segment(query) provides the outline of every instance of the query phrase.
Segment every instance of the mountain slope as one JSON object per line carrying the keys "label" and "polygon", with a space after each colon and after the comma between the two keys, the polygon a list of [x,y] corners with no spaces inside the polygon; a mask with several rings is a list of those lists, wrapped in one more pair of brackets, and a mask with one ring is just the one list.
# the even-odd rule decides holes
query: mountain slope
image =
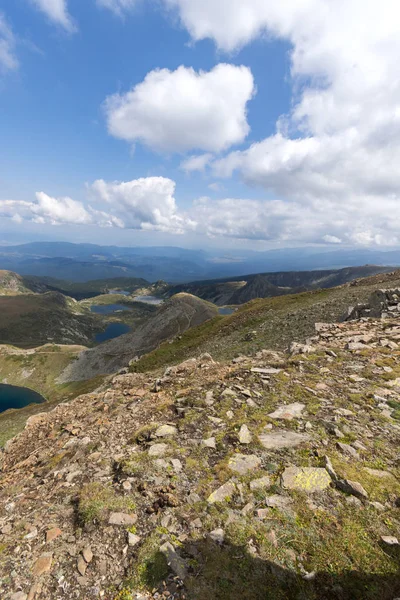
{"label": "mountain slope", "polygon": [[173,297],[160,308],[155,315],[148,318],[132,332],[110,341],[90,350],[83,352],[78,359],[71,364],[60,378],[61,382],[82,380],[102,374],[109,374],[127,366],[134,357],[143,355],[157,348],[161,343],[181,335],[187,330],[200,324],[216,316],[219,312],[213,305],[188,294],[179,294]]}
{"label": "mountain slope", "polygon": [[101,597],[105,600],[161,599],[190,600],[285,600],[299,598],[314,600],[394,600],[400,593],[398,533],[400,529],[399,413],[400,337],[400,318],[319,326],[309,348],[299,347],[296,355],[266,350],[219,364],[206,354],[161,373],[117,375],[101,389],[31,419],[23,432],[6,446],[0,477],[0,526],[2,531],[0,561],[0,596],[9,599],[32,598],[45,600]]}
{"label": "mountain slope", "polygon": [[393,267],[368,266],[350,267],[338,270],[294,271],[277,272],[254,274],[237,277],[232,279],[200,281],[173,286],[167,291],[167,295],[175,294],[183,291],[213,302],[220,306],[227,304],[243,304],[253,299],[277,296],[309,290],[334,287],[356,279],[370,276],[379,273],[390,272]]}
{"label": "mountain slope", "polygon": [[7,296],[21,294],[25,294],[30,293],[31,290],[26,285],[26,283],[23,278],[19,275],[11,271],[2,270],[0,273],[0,296]]}
{"label": "mountain slope", "polygon": [[21,294],[14,296],[0,296],[0,340],[2,344],[9,344],[24,347],[32,347],[39,346],[48,342],[53,342],[59,344],[81,344],[86,345],[91,343],[95,333],[103,329],[103,324],[99,318],[80,308],[78,304],[59,293],[50,292],[43,294]]}

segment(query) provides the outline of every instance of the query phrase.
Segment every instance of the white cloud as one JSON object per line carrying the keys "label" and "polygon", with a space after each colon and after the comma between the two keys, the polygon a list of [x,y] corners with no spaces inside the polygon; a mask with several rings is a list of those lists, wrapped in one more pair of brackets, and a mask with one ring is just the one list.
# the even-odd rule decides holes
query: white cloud
{"label": "white cloud", "polygon": [[388,212],[376,219],[376,210],[371,210],[360,214],[358,207],[351,203],[338,208],[334,202],[316,202],[310,206],[299,202],[290,202],[282,200],[254,200],[229,198],[213,201],[207,198],[202,198],[195,202],[190,214],[191,219],[197,223],[196,232],[212,237],[226,237],[250,240],[279,241],[284,242],[334,244],[345,243],[351,245],[392,245],[400,243],[400,213],[395,211],[397,203],[393,201]]}
{"label": "white cloud", "polygon": [[218,152],[243,141],[249,132],[246,114],[246,106],[254,92],[254,82],[250,69],[244,66],[236,66],[228,64],[219,64],[209,72],[201,71],[197,73],[194,69],[181,66],[175,71],[161,69],[150,72],[143,81],[126,94],[116,94],[108,98],[105,103],[105,109],[109,133],[118,138],[131,142],[140,141],[155,150],[169,152],[183,152],[191,150],[202,150],[208,152]]}
{"label": "white cloud", "polygon": [[[294,206],[303,207],[298,212],[299,224],[309,232],[309,213],[315,211],[322,223],[328,223],[328,216],[336,219],[336,232],[324,232],[325,241],[333,242],[328,236],[363,244],[384,243],[398,239],[400,192],[400,80],[398,73],[398,58],[400,54],[400,4],[395,0],[287,0],[279,3],[273,0],[164,0],[169,6],[177,8],[182,22],[194,40],[212,38],[221,50],[232,51],[260,36],[283,39],[291,44],[291,72],[293,80],[293,110],[278,120],[276,133],[243,151],[233,152],[214,164],[215,175],[228,178],[236,169],[247,184],[263,187],[275,197]],[[340,224],[339,215],[352,221]]]}
{"label": "white cloud", "polygon": [[86,209],[83,204],[67,197],[61,198],[55,198],[49,196],[43,192],[36,193],[34,202],[7,200],[0,200],[0,215],[13,218],[17,222],[22,222],[22,220],[30,220],[39,223],[47,223],[55,225],[62,224],[90,224],[93,220],[91,215]]}
{"label": "white cloud", "polygon": [[191,156],[186,159],[180,164],[180,168],[185,171],[189,173],[189,172],[200,171],[204,171],[205,169],[210,163],[213,158],[213,154],[207,153],[205,154]]}
{"label": "white cloud", "polygon": [[76,26],[68,11],[67,0],[30,0],[34,5],[47,16],[49,20],[62,27],[67,31],[71,33],[76,32]]}
{"label": "white cloud", "polygon": [[91,187],[97,199],[108,205],[110,211],[118,216],[127,228],[153,230],[179,234],[183,233],[188,228],[193,227],[194,224],[183,215],[179,214],[174,196],[175,190],[175,182],[170,179],[162,177],[148,177],[126,182],[113,182],[109,183],[102,180],[95,181]]}
{"label": "white cloud", "polygon": [[119,16],[122,16],[125,11],[129,11],[137,5],[138,0],[96,0],[98,6],[109,9],[113,12]]}
{"label": "white cloud", "polygon": [[18,60],[15,53],[15,38],[13,32],[4,15],[0,11],[0,73],[17,69],[18,67]]}

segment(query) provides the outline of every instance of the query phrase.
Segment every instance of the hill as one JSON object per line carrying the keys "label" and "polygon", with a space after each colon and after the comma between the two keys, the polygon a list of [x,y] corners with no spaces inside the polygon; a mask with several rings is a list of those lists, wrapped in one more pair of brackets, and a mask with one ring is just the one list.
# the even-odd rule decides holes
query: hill
{"label": "hill", "polygon": [[26,294],[31,292],[30,288],[26,286],[26,283],[23,278],[19,275],[10,271],[6,271],[2,270],[0,273],[0,296],[11,296],[21,294]]}
{"label": "hill", "polygon": [[190,328],[197,326],[219,314],[217,309],[211,304],[187,294],[178,294],[165,303],[154,315],[149,317],[131,333],[119,337],[92,349],[82,352],[78,359],[70,364],[60,378],[60,382],[78,381],[104,374],[109,374],[129,365],[130,360],[152,351],[165,341],[169,342],[176,337],[181,335]]}
{"label": "hill", "polygon": [[104,328],[103,322],[96,316],[80,308],[75,301],[55,292],[50,292],[42,294],[25,294],[20,292],[17,296],[0,296],[0,340],[2,344],[9,344],[27,348],[41,345],[50,342],[61,344],[91,344],[95,334]]}
{"label": "hill", "polygon": [[[312,600],[392,600],[399,596],[400,477],[398,451],[400,436],[400,326],[397,289],[393,290],[387,318],[317,325],[307,346],[295,344],[289,353],[270,350],[265,346],[253,352],[251,340],[232,350],[238,356],[217,363],[209,353],[153,373],[118,374],[99,390],[58,406],[54,411],[31,418],[23,432],[6,445],[0,476],[0,524],[2,532],[0,562],[0,596],[14,600],[28,597],[45,600],[100,597],[106,600],[160,599],[191,600],[282,600],[301,598]],[[313,304],[317,318],[329,313],[348,294],[359,291],[359,297],[384,283],[399,281],[399,273],[355,286],[302,294],[297,301],[285,297],[296,326]],[[236,318],[236,331],[241,323],[243,335],[251,317],[258,333],[262,324],[255,319],[266,307],[273,318],[277,299],[254,302]],[[229,327],[221,330],[215,350],[230,353]]]}
{"label": "hill", "polygon": [[172,295],[183,291],[213,302],[219,306],[228,305],[240,305],[257,298],[264,298],[296,293],[309,290],[334,287],[356,279],[370,276],[379,273],[392,271],[393,267],[386,267],[370,265],[358,267],[350,267],[338,270],[294,271],[276,272],[256,274],[221,280],[199,281],[170,287],[165,294]]}
{"label": "hill", "polygon": [[108,293],[111,291],[122,291],[131,293],[150,285],[145,279],[133,277],[115,277],[99,279],[89,279],[88,281],[76,282],[63,280],[51,277],[28,276],[23,278],[24,282],[32,289],[38,292],[53,291],[58,291],[77,300],[89,298]]}

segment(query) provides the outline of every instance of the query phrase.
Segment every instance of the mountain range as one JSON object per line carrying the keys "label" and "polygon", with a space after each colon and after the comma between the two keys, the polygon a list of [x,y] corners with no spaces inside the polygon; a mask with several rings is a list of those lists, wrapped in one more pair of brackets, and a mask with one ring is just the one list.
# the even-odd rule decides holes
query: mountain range
{"label": "mountain range", "polygon": [[255,273],[332,269],[368,264],[379,265],[400,265],[400,250],[382,251],[364,248],[332,250],[326,247],[311,247],[280,249],[257,252],[245,250],[217,250],[187,249],[175,247],[129,247],[103,246],[91,244],[75,244],[63,242],[36,242],[15,246],[0,246],[0,269],[15,271],[23,275],[32,275],[52,277],[78,282],[115,277],[125,277],[142,278],[151,282],[163,279],[170,283],[179,283],[192,281],[233,277]]}

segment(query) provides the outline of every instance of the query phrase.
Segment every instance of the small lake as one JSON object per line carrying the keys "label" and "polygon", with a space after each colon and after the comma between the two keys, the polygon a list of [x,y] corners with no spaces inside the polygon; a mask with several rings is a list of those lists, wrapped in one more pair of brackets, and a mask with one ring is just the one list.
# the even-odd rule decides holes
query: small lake
{"label": "small lake", "polygon": [[130,296],[131,294],[131,292],[122,290],[109,290],[108,293],[109,294],[121,295],[126,296]]}
{"label": "small lake", "polygon": [[40,394],[28,388],[13,386],[12,385],[0,384],[0,412],[10,409],[18,409],[23,408],[33,403],[42,403],[46,401]]}
{"label": "small lake", "polygon": [[224,316],[231,315],[235,312],[235,311],[236,310],[228,307],[221,307],[218,312],[219,312],[220,315],[226,315]]}
{"label": "small lake", "polygon": [[131,329],[127,324],[121,323],[115,322],[117,323],[110,323],[107,327],[105,331],[98,333],[95,337],[96,342],[101,343],[105,342],[118,337],[129,332]]}
{"label": "small lake", "polygon": [[136,296],[134,299],[135,301],[153,305],[160,305],[164,303],[164,300],[154,296]]}
{"label": "small lake", "polygon": [[92,305],[90,309],[93,313],[106,315],[107,314],[111,314],[120,311],[125,311],[129,310],[129,307],[125,305],[119,304],[110,304],[108,305]]}

